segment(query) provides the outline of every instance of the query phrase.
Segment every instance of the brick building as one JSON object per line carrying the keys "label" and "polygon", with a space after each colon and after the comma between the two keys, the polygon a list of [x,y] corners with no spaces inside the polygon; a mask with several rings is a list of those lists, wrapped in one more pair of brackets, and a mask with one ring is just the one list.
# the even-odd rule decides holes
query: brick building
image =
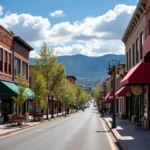
{"label": "brick building", "polygon": [[[26,75],[26,79],[28,83],[29,71],[29,52],[34,49],[30,46],[23,40],[19,37],[14,35],[13,33],[8,31],[3,27],[0,24],[0,122],[6,121],[7,119],[7,115],[13,113],[15,113],[18,109],[17,105],[16,105],[12,99],[12,96],[17,96],[17,81],[16,77],[20,74],[22,73]],[[23,111],[24,113],[27,112],[28,104],[29,101],[24,104]]]}

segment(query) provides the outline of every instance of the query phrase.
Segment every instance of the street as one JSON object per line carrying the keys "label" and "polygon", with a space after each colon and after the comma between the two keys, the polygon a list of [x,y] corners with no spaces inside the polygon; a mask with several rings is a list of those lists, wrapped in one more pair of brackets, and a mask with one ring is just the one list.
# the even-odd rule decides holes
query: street
{"label": "street", "polygon": [[104,124],[97,113],[97,111],[96,107],[91,106],[91,107],[85,110],[84,112],[82,111],[71,116],[65,118],[50,122],[42,126],[30,129],[24,132],[18,133],[11,136],[0,139],[0,150],[113,150],[118,149],[116,146],[116,142],[106,126]]}

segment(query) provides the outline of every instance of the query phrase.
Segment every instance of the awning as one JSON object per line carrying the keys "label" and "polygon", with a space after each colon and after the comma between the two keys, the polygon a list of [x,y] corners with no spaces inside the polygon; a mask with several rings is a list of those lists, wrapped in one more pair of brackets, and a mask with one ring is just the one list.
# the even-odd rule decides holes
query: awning
{"label": "awning", "polygon": [[116,92],[115,95],[119,97],[128,95],[132,95],[132,93],[131,86],[125,86],[123,87]]}
{"label": "awning", "polygon": [[149,72],[150,67],[150,63],[144,63],[143,60],[141,61],[130,70],[121,81],[120,84],[121,86],[128,85],[143,84],[145,84],[150,83],[150,70]]}
{"label": "awning", "polygon": [[109,92],[105,98],[105,101],[103,102],[107,103],[111,103],[113,100],[114,96],[114,92],[112,91],[113,92]]}
{"label": "awning", "polygon": [[[14,96],[17,96],[18,94],[18,88],[17,84],[16,84],[12,82],[4,81],[0,81],[0,97],[3,98],[10,98]],[[26,88],[25,93],[27,93],[28,99],[29,99],[33,100],[34,98],[34,93],[28,88]]]}

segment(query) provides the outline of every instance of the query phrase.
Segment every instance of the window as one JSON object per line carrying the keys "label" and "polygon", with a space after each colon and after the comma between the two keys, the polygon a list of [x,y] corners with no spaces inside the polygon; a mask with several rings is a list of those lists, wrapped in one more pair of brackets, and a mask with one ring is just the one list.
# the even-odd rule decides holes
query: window
{"label": "window", "polygon": [[2,100],[0,98],[0,118],[2,115]]}
{"label": "window", "polygon": [[8,72],[11,76],[11,53],[8,53]]}
{"label": "window", "polygon": [[144,42],[144,38],[143,31],[140,35],[140,56],[141,60],[143,56],[142,51],[142,47]]}
{"label": "window", "polygon": [[129,68],[128,62],[129,64],[128,57],[128,51],[127,54],[127,61],[126,66],[127,64],[127,71]]}
{"label": "window", "polygon": [[139,46],[138,48],[139,44],[139,41],[137,37],[136,42],[136,63],[138,63],[138,58],[139,56],[138,57],[139,51]]}
{"label": "window", "polygon": [[2,59],[3,51],[0,47],[0,72],[4,71],[3,70],[3,66]]}
{"label": "window", "polygon": [[19,59],[15,57],[14,64],[14,75],[15,77],[19,75],[20,73],[20,59]]}
{"label": "window", "polygon": [[22,62],[22,72],[26,77],[27,80],[28,78],[28,63],[24,62]]}
{"label": "window", "polygon": [[150,34],[150,19],[149,21],[149,36]]}
{"label": "window", "polygon": [[7,75],[7,51],[4,51],[4,71]]}
{"label": "window", "polygon": [[129,59],[128,57],[129,61],[129,70],[131,67],[131,49],[129,49]]}
{"label": "window", "polygon": [[132,49],[132,53],[133,61],[133,65],[134,67],[135,57],[135,52],[134,48],[134,44],[133,42]]}

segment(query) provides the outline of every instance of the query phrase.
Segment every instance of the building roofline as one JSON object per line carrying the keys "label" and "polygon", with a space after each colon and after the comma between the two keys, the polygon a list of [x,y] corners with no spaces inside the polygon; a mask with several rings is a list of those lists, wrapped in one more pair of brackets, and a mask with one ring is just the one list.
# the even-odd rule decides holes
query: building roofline
{"label": "building roofline", "polygon": [[18,42],[20,44],[26,48],[30,51],[34,49],[33,48],[21,38],[18,36],[14,36],[14,41]]}
{"label": "building roofline", "polygon": [[2,28],[8,33],[12,36],[14,36],[14,34],[10,32],[5,28],[1,25],[0,26]]}
{"label": "building roofline", "polygon": [[140,5],[142,4],[143,0],[140,0],[137,5],[135,10],[131,18],[125,31],[123,35],[121,40],[124,42],[124,39],[131,24],[138,10]]}

